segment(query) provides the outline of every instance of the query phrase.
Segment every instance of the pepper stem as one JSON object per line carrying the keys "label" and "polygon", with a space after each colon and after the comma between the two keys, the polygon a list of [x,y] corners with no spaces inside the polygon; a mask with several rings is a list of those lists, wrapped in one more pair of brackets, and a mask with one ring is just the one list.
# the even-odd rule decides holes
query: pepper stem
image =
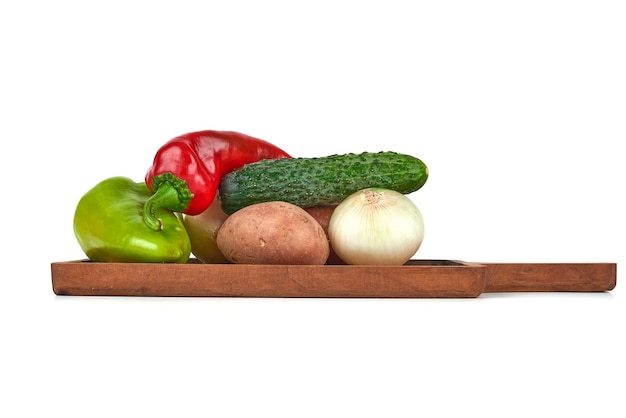
{"label": "pepper stem", "polygon": [[186,210],[193,195],[189,190],[185,181],[178,178],[170,173],[166,173],[153,177],[153,195],[145,202],[143,214],[144,223],[152,230],[159,231],[163,229],[162,219],[157,217],[155,212],[160,208],[167,209],[174,212],[180,212]]}

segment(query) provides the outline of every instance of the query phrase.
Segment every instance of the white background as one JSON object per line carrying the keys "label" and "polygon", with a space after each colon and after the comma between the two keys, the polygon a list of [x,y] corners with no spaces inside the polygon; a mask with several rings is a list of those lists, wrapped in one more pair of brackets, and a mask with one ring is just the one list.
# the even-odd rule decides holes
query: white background
{"label": "white background", "polygon": [[[4,1],[0,6],[0,116],[3,242],[0,302],[0,415],[9,417],[58,416],[71,417],[321,416],[430,417],[478,415],[488,417],[624,417],[625,362],[624,323],[626,309],[621,267],[624,260],[624,155],[621,144],[626,138],[626,12],[622,1],[370,1],[88,2]],[[200,129],[235,130],[276,143],[296,156],[321,156],[335,153],[390,150],[415,155],[428,164],[431,176],[423,189],[411,195],[426,219],[426,238],[416,257],[473,261],[556,262],[618,262],[616,290],[601,294],[488,294],[472,300],[367,300],[55,297],[51,288],[50,262],[84,258],[72,232],[73,209],[81,195],[102,179],[121,174],[141,181],[158,147],[173,136]]]}

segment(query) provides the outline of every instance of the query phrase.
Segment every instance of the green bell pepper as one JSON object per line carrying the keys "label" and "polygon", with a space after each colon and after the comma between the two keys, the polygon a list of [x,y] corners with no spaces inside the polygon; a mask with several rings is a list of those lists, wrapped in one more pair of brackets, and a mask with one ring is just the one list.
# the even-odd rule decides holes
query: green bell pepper
{"label": "green bell pepper", "polygon": [[166,209],[156,208],[154,214],[161,224],[161,230],[155,231],[147,226],[143,219],[145,202],[153,195],[144,182],[137,183],[127,177],[112,177],[101,182],[88,191],[79,201],[74,216],[74,232],[80,246],[91,261],[109,262],[186,263],[190,256],[191,246],[189,236],[179,215]]}

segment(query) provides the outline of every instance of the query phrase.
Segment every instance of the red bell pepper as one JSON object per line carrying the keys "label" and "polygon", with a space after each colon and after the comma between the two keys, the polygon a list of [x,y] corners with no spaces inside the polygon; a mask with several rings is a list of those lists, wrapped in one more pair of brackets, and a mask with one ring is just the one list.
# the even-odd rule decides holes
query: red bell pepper
{"label": "red bell pepper", "polygon": [[185,134],[172,139],[163,145],[156,153],[153,164],[145,175],[145,182],[153,193],[144,206],[144,222],[155,231],[163,228],[161,222],[155,215],[156,208],[165,208],[175,212],[180,212],[190,215],[198,215],[207,209],[215,198],[221,178],[230,172],[247,164],[265,159],[291,158],[291,156],[281,149],[266,141],[237,132],[205,130]]}

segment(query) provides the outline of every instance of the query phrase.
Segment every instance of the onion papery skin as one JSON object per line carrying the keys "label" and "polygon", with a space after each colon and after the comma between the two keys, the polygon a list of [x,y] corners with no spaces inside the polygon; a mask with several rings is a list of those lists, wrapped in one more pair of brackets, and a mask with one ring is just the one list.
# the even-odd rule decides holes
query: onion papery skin
{"label": "onion papery skin", "polygon": [[403,265],[417,252],[423,241],[425,232],[423,216],[415,204],[407,196],[392,190],[376,188],[368,188],[352,194],[339,204],[331,217],[328,228],[331,245],[338,256],[347,264],[358,265]]}

